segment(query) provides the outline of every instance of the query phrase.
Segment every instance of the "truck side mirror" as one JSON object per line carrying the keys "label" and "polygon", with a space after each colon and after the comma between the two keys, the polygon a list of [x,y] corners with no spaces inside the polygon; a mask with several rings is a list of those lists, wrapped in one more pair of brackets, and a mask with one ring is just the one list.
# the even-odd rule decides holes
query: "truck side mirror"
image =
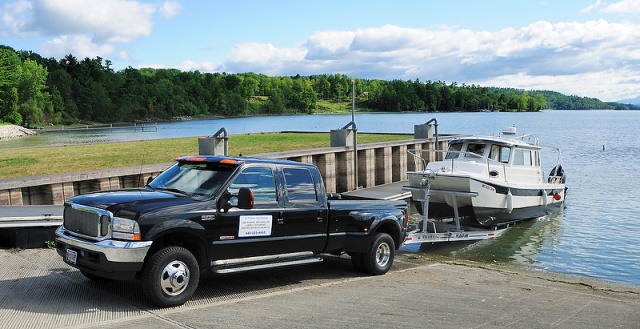
{"label": "truck side mirror", "polygon": [[146,181],[146,185],[148,185],[152,182],[154,178],[153,176],[149,176]]}
{"label": "truck side mirror", "polygon": [[238,196],[238,208],[243,209],[252,209],[254,205],[254,197],[253,193],[250,188],[243,187],[239,189]]}

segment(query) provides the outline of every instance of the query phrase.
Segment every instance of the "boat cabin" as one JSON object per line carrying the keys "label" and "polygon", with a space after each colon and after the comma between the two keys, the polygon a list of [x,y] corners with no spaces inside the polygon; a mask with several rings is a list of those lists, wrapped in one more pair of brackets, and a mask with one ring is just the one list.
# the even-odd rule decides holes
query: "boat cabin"
{"label": "boat cabin", "polygon": [[541,183],[544,179],[541,167],[541,147],[516,139],[508,139],[497,137],[474,137],[451,140],[444,161],[427,165],[433,170],[437,169],[454,172],[464,172],[471,175],[476,175],[496,181],[504,181],[508,179],[512,182],[518,182],[524,184]]}
{"label": "boat cabin", "polygon": [[507,143],[501,140],[483,139],[460,139],[450,141],[448,150],[444,159],[470,160],[475,161],[489,160],[515,166],[530,166],[538,167],[541,165],[540,158],[540,148],[524,143]]}

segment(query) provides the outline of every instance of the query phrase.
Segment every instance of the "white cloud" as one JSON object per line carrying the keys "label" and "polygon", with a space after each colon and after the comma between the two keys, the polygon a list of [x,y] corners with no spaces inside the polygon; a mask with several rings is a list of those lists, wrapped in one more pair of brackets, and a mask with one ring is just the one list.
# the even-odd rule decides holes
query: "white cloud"
{"label": "white cloud", "polygon": [[20,0],[16,2],[4,4],[0,10],[0,21],[3,27],[7,28],[9,30],[0,30],[0,35],[17,34],[15,35],[23,36],[28,33],[23,32],[25,21],[27,21],[32,9],[32,2],[25,0]]}
{"label": "white cloud", "polygon": [[307,52],[305,48],[298,46],[290,48],[277,48],[271,44],[249,43],[243,43],[235,46],[229,55],[229,61],[218,69],[224,71],[229,69],[233,72],[258,72],[269,75],[276,75],[281,74],[286,71],[286,66],[291,65],[300,68],[306,64],[304,58]]}
{"label": "white cloud", "polygon": [[23,23],[23,31],[34,32],[55,37],[62,35],[91,35],[96,43],[130,42],[138,38],[149,36],[153,25],[151,17],[155,10],[154,6],[133,1],[119,0],[106,1],[96,0],[60,0],[56,1],[32,0],[32,19]]}
{"label": "white cloud", "polygon": [[640,74],[635,71],[623,68],[623,69],[597,71],[564,76],[548,75],[533,76],[522,73],[502,76],[485,80],[472,82],[480,85],[510,88],[518,88],[528,90],[551,90],[570,95],[575,95],[583,97],[596,97],[606,101],[615,101],[627,98],[635,98],[639,95],[638,84],[640,81]]}
{"label": "white cloud", "polygon": [[0,33],[7,36],[11,35],[22,36],[43,36],[52,38],[40,46],[47,56],[55,56],[60,57],[72,52],[77,57],[92,56],[106,57],[115,54],[119,58],[129,58],[125,50],[119,48],[119,44],[130,43],[141,38],[149,37],[153,29],[153,18],[156,13],[168,18],[177,15],[182,7],[177,0],[171,0],[154,4],[131,0],[55,0],[18,0],[4,5],[0,8],[1,28]]}
{"label": "white cloud", "polygon": [[[55,54],[71,54],[78,59],[82,59],[86,57],[92,58],[97,56],[104,57],[113,53],[115,49],[112,45],[106,44],[96,44],[89,38],[85,36],[63,36],[54,38],[41,46],[40,50],[44,56],[52,56]],[[126,57],[126,53],[120,53],[119,57]]]}
{"label": "white cloud", "polygon": [[171,1],[166,1],[161,5],[159,9],[159,13],[164,17],[169,18],[178,15],[181,9],[181,3],[175,0],[169,0]]}
{"label": "white cloud", "polygon": [[140,3],[135,1],[119,0],[104,1],[100,0],[61,0],[55,1],[33,0],[33,20],[25,24],[25,29],[56,37],[60,35],[92,35],[94,40],[99,43],[118,42],[130,42],[138,38],[149,36],[153,27],[152,16],[155,10],[154,5]]}
{"label": "white cloud", "polygon": [[164,64],[154,63],[152,64],[144,64],[137,67],[140,68],[147,68],[160,69],[164,69],[168,67]]}
{"label": "white cloud", "polygon": [[183,71],[195,71],[206,72],[211,73],[216,72],[216,64],[210,61],[196,62],[189,60],[185,60],[181,65],[180,69]]}
{"label": "white cloud", "polygon": [[349,48],[353,41],[354,33],[349,31],[326,31],[322,32],[316,33],[309,37],[309,38],[303,47],[307,49],[308,51],[306,55],[307,59],[324,58],[340,55],[348,52]]}
{"label": "white cloud", "polygon": [[[278,48],[271,44],[250,43],[238,45],[229,55],[229,60],[223,67],[230,72],[243,72],[250,71],[273,75],[340,73],[363,78],[422,80],[438,80],[462,83],[494,82],[509,81],[511,85],[527,89],[538,88],[553,90],[573,86],[572,90],[582,90],[589,96],[613,100],[615,87],[606,87],[601,84],[616,81],[616,73],[635,77],[634,72],[640,72],[640,25],[631,23],[609,23],[603,19],[584,22],[554,23],[540,21],[518,29],[508,28],[495,32],[466,30],[443,26],[436,29],[405,28],[392,25],[349,31],[331,31],[315,33],[304,43],[288,48]],[[584,80],[593,77],[599,80]],[[580,84],[591,86],[583,88]],[[635,91],[640,94],[640,88]]]}
{"label": "white cloud", "polygon": [[632,14],[636,14],[640,13],[640,1],[634,0],[621,0],[623,1],[616,2],[606,6],[603,10],[606,13],[611,13]]}
{"label": "white cloud", "polygon": [[590,5],[580,11],[581,13],[586,14],[594,10],[597,10],[601,5],[601,0],[597,0],[595,4]]}

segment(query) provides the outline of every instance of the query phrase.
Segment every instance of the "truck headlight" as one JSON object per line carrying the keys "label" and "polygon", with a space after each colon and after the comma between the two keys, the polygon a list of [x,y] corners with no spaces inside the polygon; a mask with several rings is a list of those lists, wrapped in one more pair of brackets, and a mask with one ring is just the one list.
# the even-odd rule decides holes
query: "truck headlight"
{"label": "truck headlight", "polygon": [[141,240],[140,228],[138,223],[134,220],[118,217],[113,217],[112,224],[112,237],[115,239],[130,240],[137,241]]}

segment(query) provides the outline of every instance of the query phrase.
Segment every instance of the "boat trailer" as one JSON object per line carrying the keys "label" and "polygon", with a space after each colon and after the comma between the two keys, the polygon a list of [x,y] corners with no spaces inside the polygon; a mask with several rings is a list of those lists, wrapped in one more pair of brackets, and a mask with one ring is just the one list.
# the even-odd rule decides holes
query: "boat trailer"
{"label": "boat trailer", "polygon": [[[421,203],[423,211],[423,216],[422,227],[409,232],[404,244],[413,244],[443,242],[483,240],[496,237],[502,234],[509,226],[507,223],[505,226],[490,228],[480,228],[461,226],[457,201],[457,197],[476,197],[478,193],[432,189],[428,186],[424,187],[417,187],[403,186],[403,190],[408,191],[424,193],[424,198],[414,200]],[[438,195],[451,196],[453,206],[454,216],[452,222],[436,221],[429,219],[428,212],[429,199],[431,195]],[[428,225],[434,229],[429,233]]]}

